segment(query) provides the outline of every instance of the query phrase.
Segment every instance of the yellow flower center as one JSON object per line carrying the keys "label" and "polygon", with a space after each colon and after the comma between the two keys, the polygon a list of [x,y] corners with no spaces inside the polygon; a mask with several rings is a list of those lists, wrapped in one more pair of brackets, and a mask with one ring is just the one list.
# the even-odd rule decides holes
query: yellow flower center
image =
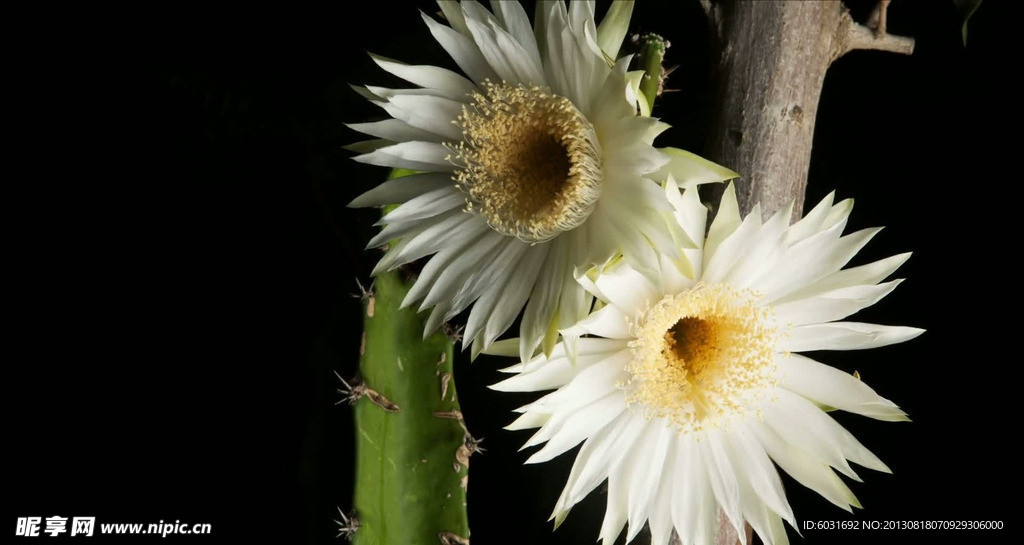
{"label": "yellow flower center", "polygon": [[629,404],[639,406],[647,418],[668,418],[679,432],[697,431],[727,415],[753,411],[751,403],[773,383],[776,333],[770,308],[757,305],[757,294],[723,285],[698,285],[682,293],[666,296],[640,314],[632,327],[635,340],[629,344],[634,356],[627,367],[630,377],[623,386]]}
{"label": "yellow flower center", "polygon": [[483,217],[494,230],[530,243],[543,242],[582,224],[593,210],[600,195],[602,175],[600,146],[593,126],[575,107],[569,99],[550,93],[539,87],[512,86],[487,82],[484,86],[485,94],[475,93],[472,104],[465,106],[456,121],[463,131],[463,142],[449,146],[453,153],[452,159],[458,167],[454,175],[457,186],[467,195],[468,210]]}

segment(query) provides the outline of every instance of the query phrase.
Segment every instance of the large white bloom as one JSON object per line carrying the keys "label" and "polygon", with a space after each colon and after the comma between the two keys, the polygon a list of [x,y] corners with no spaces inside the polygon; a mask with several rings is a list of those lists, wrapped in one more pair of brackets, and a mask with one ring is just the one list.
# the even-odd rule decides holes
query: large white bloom
{"label": "large white bloom", "polygon": [[636,112],[650,110],[637,90],[640,73],[626,73],[627,57],[614,62],[600,49],[616,55],[628,25],[629,3],[616,6],[599,29],[595,26],[593,2],[539,2],[533,28],[519,2],[493,2],[493,14],[476,2],[439,2],[450,27],[423,16],[433,36],[467,76],[435,66],[413,66],[374,56],[379,67],[419,87],[411,89],[391,89],[369,86],[361,91],[392,117],[384,121],[351,125],[355,129],[380,139],[354,146],[364,153],[355,160],[377,165],[414,170],[420,173],[386,182],[353,201],[353,207],[404,203],[382,219],[383,229],[370,243],[371,247],[398,239],[374,271],[390,269],[432,254],[404,303],[434,309],[427,323],[428,332],[472,304],[465,335],[477,352],[507,330],[524,306],[520,351],[528,357],[542,342],[550,352],[559,330],[586,316],[593,300],[574,279],[574,269],[605,263],[619,253],[640,270],[651,273],[659,260],[650,242],[674,248],[669,206],[658,185],[670,171],[687,186],[735,177],[734,173],[679,150],[655,150],[651,142],[667,125]]}
{"label": "large white bloom", "polygon": [[[649,520],[655,544],[666,544],[674,527],[684,543],[712,543],[718,507],[741,533],[745,521],[769,544],[788,542],[781,520],[796,525],[773,462],[799,481],[843,509],[860,504],[833,470],[858,480],[847,460],[877,471],[889,469],[825,412],[830,407],[886,421],[906,420],[904,412],[855,377],[796,353],[801,351],[866,349],[904,341],[921,334],[921,329],[839,321],[887,296],[900,281],[881,282],[910,256],[905,253],[862,266],[840,270],[880,229],[868,229],[841,236],[853,203],[827,197],[803,219],[788,227],[791,210],[780,211],[763,224],[758,208],[741,221],[732,185],[725,192],[718,215],[705,236],[705,210],[692,190],[680,196],[671,182],[666,186],[681,227],[701,248],[683,250],[684,260],[662,259],[662,279],[656,285],[627,265],[612,266],[595,278],[586,274],[579,279],[599,300],[598,309],[568,331],[549,357],[540,356],[505,370],[517,374],[493,387],[505,391],[557,390],[524,407],[510,429],[541,428],[525,445],[547,444],[528,459],[529,464],[548,460],[584,442],[553,514],[556,524],[595,487],[608,478],[607,510],[600,535],[605,544],[613,543],[627,520],[630,541]],[[493,353],[516,354],[503,340],[492,347]]]}

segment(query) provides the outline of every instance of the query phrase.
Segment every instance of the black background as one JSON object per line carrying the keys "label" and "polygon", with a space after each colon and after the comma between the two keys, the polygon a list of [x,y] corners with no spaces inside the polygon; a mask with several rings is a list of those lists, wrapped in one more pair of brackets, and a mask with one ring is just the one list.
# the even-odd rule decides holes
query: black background
{"label": "black background", "polygon": [[[437,11],[431,3],[374,2],[372,17],[345,8],[242,8],[232,12],[165,4],[141,9],[9,12],[5,75],[8,92],[6,305],[5,536],[13,536],[16,516],[96,516],[99,522],[210,522],[213,535],[169,538],[180,541],[334,543],[335,505],[349,509],[352,480],[351,411],[336,402],[334,370],[354,375],[359,333],[356,277],[365,281],[378,253],[364,251],[377,211],[346,209],[345,203],[383,178],[385,170],[354,163],[340,146],[361,139],[342,125],[381,115],[347,87],[350,82],[399,86],[371,63],[364,50],[414,63],[449,64],[414,10]],[[1017,521],[999,495],[1017,496],[1016,450],[1009,441],[1019,429],[1009,396],[1015,395],[1017,273],[1011,264],[1019,234],[1010,193],[1017,182],[1003,78],[1020,64],[1009,44],[1007,2],[986,1],[971,21],[969,46],[963,48],[953,2],[896,0],[890,10],[890,31],[918,39],[914,56],[858,51],[838,60],[829,71],[819,109],[808,193],[810,205],[832,190],[857,200],[851,228],[887,225],[856,263],[910,250],[916,254],[898,275],[909,280],[858,319],[928,328],[926,335],[902,345],[864,352],[819,355],[825,361],[861,374],[878,392],[902,405],[914,423],[882,423],[840,413],[837,418],[894,469],[893,476],[862,470],[866,482],[850,484],[866,508],[851,516],[789,480],[787,492],[799,520],[999,520],[1012,529]],[[469,508],[474,543],[593,543],[598,533],[605,497],[595,491],[554,534],[546,520],[570,467],[571,454],[541,466],[521,466],[527,433],[501,431],[515,407],[531,397],[490,393],[499,361],[484,358],[473,364],[457,360],[457,381],[468,425],[489,450],[472,461]],[[668,63],[680,65],[654,114],[675,125],[658,143],[701,150],[709,105],[707,31],[697,2],[637,5],[632,30],[660,32],[672,41]],[[806,542],[998,542],[1009,532],[866,532],[806,530]],[[854,2],[853,15],[862,21],[872,4]]]}

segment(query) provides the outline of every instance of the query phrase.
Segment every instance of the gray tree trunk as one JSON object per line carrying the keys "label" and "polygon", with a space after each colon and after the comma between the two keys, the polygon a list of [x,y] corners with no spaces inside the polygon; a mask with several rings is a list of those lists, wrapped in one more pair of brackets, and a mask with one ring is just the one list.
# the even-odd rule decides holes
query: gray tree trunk
{"label": "gray tree trunk", "polygon": [[[914,44],[912,39],[885,34],[885,10],[890,0],[881,0],[872,17],[871,28],[855,23],[841,1],[779,1],[701,0],[710,25],[712,42],[713,94],[717,97],[705,157],[742,174],[736,185],[741,212],[747,213],[760,201],[762,214],[772,214],[794,200],[793,219],[799,218],[802,213],[818,103],[827,69],[834,60],[853,49],[874,49],[910,54]],[[740,541],[739,535],[720,511],[717,545],[732,545]],[[751,528],[746,526],[746,542],[750,544]],[[674,534],[672,544],[681,543]]]}

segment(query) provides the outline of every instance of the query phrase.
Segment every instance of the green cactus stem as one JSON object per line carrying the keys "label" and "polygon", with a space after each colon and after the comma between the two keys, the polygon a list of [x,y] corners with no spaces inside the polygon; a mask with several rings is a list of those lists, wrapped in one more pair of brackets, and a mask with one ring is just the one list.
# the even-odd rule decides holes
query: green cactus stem
{"label": "green cactus stem", "polygon": [[354,508],[358,528],[350,534],[354,545],[411,545],[468,544],[469,533],[466,506],[469,456],[477,450],[476,443],[465,429],[453,379],[453,342],[444,332],[437,332],[424,339],[424,316],[418,315],[415,308],[399,308],[412,283],[398,270],[377,275],[371,289],[363,295],[364,331],[359,370],[359,384],[349,384],[347,393],[354,402],[356,461]]}
{"label": "green cactus stem", "polygon": [[648,104],[653,108],[655,98],[661,95],[664,75],[663,64],[665,52],[668,47],[668,41],[658,35],[649,33],[638,37],[638,49],[637,60],[638,68],[645,71],[640,83],[640,90],[646,99]]}

